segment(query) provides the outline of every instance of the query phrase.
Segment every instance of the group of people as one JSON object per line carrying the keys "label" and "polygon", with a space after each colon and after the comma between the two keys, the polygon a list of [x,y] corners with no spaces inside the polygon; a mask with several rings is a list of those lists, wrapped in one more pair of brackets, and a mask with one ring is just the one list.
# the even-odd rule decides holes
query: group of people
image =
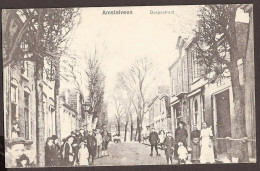
{"label": "group of people", "polygon": [[79,130],[73,131],[71,133],[67,138],[63,139],[61,144],[59,144],[58,136],[54,135],[51,137],[47,138],[46,142],[45,151],[45,165],[53,167],[58,166],[86,166],[94,164],[94,158],[99,158],[104,156],[108,156],[107,150],[109,141],[110,141],[110,137],[107,131],[105,130],[100,131],[99,129],[89,131],[85,131],[83,128]]}
{"label": "group of people", "polygon": [[[174,139],[171,132],[165,133],[162,129],[158,134],[153,127],[149,137],[149,141],[151,145],[151,152],[150,156],[153,156],[153,149],[155,148],[157,155],[161,155],[158,152],[158,145],[165,150],[166,159],[168,164],[173,164],[173,158],[177,160],[179,164],[184,164],[188,162],[188,154],[187,143],[188,133],[185,127],[186,124],[182,121],[180,121],[175,131],[175,137]],[[202,125],[202,129],[198,130],[196,125],[193,126],[193,130],[191,133],[191,161],[194,163],[215,163],[214,151],[213,140],[213,135],[211,127],[209,127],[205,121]]]}

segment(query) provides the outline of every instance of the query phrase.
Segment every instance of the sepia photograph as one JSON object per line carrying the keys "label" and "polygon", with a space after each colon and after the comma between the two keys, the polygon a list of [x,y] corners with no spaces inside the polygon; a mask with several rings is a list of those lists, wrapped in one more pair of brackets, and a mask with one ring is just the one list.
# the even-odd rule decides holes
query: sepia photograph
{"label": "sepia photograph", "polygon": [[2,31],[3,91],[4,145],[0,147],[6,168],[53,167],[81,167],[114,166],[214,164],[256,163],[257,154],[256,147],[255,77],[253,4],[209,4],[205,5],[130,6],[116,7],[27,8],[19,9],[2,9]]}

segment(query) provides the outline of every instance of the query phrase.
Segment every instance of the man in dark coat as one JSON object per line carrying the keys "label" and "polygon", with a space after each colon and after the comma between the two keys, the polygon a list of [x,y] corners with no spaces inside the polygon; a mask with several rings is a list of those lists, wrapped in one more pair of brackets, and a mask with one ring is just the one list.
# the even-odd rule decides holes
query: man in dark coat
{"label": "man in dark coat", "polygon": [[53,147],[54,145],[53,149],[54,151],[53,153],[54,157],[53,155],[54,160],[54,162],[53,160],[54,166],[60,166],[61,160],[60,147],[58,141],[58,137],[55,135],[52,136],[53,142]]}
{"label": "man in dark coat", "polygon": [[74,138],[73,136],[69,136],[67,139],[67,141],[64,145],[63,156],[64,160],[64,164],[67,166],[73,166],[74,159],[74,155],[75,155],[73,152],[72,143],[73,145]]}
{"label": "man in dark coat", "polygon": [[[94,158],[96,154],[96,143],[97,145],[96,139],[94,135],[92,130],[90,131],[89,132],[89,133],[87,137],[87,145],[89,152],[89,163],[93,164],[94,162]],[[90,160],[90,159],[92,159],[91,163]]]}
{"label": "man in dark coat", "polygon": [[152,131],[149,136],[149,141],[151,145],[151,152],[150,156],[153,156],[153,147],[155,147],[156,152],[159,157],[160,154],[158,152],[157,143],[158,145],[159,139],[157,132],[155,132],[155,128],[152,128]]}
{"label": "man in dark coat", "polygon": [[169,164],[169,159],[171,162],[172,165],[173,163],[172,158],[174,147],[174,143],[175,143],[171,133],[169,132],[168,132],[166,137],[163,143],[163,144],[165,147],[165,153],[167,161],[167,164]]}
{"label": "man in dark coat", "polygon": [[187,147],[187,140],[188,134],[186,129],[184,128],[185,124],[183,121],[181,121],[178,123],[178,127],[175,131],[175,142],[176,140],[174,155],[175,153],[175,157],[178,157],[177,150],[178,152],[178,142],[182,142],[184,147]]}

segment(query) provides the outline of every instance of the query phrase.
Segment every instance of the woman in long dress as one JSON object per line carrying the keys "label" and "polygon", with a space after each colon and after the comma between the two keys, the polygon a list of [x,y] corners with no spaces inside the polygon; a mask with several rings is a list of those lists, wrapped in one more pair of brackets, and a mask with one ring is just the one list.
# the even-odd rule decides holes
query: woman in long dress
{"label": "woman in long dress", "polygon": [[210,127],[208,127],[206,122],[205,121],[202,125],[202,128],[200,136],[201,142],[201,150],[200,159],[200,163],[204,164],[207,163],[215,163],[214,153],[213,144],[213,140],[212,142],[213,135],[212,131]]}
{"label": "woman in long dress", "polygon": [[197,129],[197,125],[194,125],[193,127],[193,131],[191,133],[191,146],[192,150],[191,155],[191,160],[194,164],[195,163],[199,162],[200,156],[200,130]]}

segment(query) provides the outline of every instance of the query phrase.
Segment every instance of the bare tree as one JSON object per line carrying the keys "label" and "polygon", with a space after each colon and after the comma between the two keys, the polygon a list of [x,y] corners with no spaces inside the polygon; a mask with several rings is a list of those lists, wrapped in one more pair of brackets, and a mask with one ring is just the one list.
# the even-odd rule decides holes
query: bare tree
{"label": "bare tree", "polygon": [[[131,135],[130,135],[132,138],[132,132],[131,134],[133,127],[133,116],[134,110],[132,104],[131,98],[128,98],[123,101],[123,105],[125,116],[125,132],[124,141],[126,141],[127,134],[128,130],[128,125],[130,121],[130,131]],[[130,140],[132,140],[131,137]]]}
{"label": "bare tree", "polygon": [[139,58],[130,68],[130,69],[125,72],[121,73],[118,74],[118,80],[120,83],[122,88],[126,90],[129,96],[128,96],[132,102],[135,112],[137,115],[137,127],[138,141],[141,142],[142,123],[145,113],[147,113],[147,106],[151,98],[149,92],[150,94],[149,89],[154,81],[156,76],[155,71],[155,67],[151,61],[150,61],[146,58]]}
{"label": "bare tree", "polygon": [[113,96],[113,102],[116,110],[115,115],[115,116],[117,123],[117,128],[118,128],[117,130],[120,137],[120,127],[122,120],[124,117],[124,109],[122,104],[122,100],[121,97],[118,96],[118,97]]}

